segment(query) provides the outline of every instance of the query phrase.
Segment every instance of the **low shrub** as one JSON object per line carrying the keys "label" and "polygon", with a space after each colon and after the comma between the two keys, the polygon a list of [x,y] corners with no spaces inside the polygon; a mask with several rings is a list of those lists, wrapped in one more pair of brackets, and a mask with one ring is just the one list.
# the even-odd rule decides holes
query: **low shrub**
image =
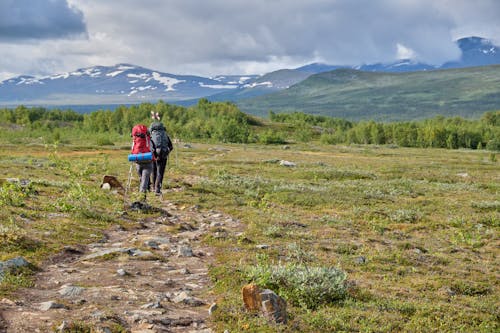
{"label": "low shrub", "polygon": [[293,304],[309,309],[314,309],[323,304],[327,304],[345,298],[347,293],[346,279],[347,275],[344,271],[333,267],[308,267],[305,265],[292,264],[282,265],[274,265],[258,264],[250,269],[248,273],[248,277],[260,286],[271,289],[286,299]]}

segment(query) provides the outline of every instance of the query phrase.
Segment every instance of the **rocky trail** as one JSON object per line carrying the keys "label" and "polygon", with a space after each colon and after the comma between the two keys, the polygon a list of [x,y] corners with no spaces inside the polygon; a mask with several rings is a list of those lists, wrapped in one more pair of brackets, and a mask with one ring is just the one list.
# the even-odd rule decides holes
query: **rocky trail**
{"label": "rocky trail", "polygon": [[12,333],[29,332],[66,332],[93,327],[92,332],[125,332],[142,333],[165,332],[212,332],[206,323],[216,297],[211,293],[211,285],[208,273],[208,266],[215,261],[213,250],[204,246],[200,240],[206,233],[233,232],[237,231],[239,224],[237,220],[216,211],[200,212],[197,207],[181,207],[163,200],[160,204],[161,216],[144,214],[144,218],[131,228],[115,227],[107,232],[104,238],[97,243],[75,247],[66,247],[64,251],[47,260],[37,273],[34,287],[19,290],[13,297],[0,300],[0,332]]}

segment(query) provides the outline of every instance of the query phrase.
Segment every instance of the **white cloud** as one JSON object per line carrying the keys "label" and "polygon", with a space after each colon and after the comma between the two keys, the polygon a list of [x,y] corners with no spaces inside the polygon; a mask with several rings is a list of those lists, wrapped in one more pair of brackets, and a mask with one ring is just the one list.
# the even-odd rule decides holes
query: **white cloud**
{"label": "white cloud", "polygon": [[47,74],[73,71],[78,68],[121,63],[130,63],[173,74],[190,74],[208,76],[224,74],[261,74],[283,68],[293,68],[315,61],[343,65],[393,61],[403,56],[412,56],[423,62],[439,64],[459,57],[459,51],[454,42],[455,38],[476,35],[494,40],[500,35],[500,21],[497,16],[500,11],[500,0],[477,0],[473,2],[466,0],[307,0],[213,0],[209,1],[187,0],[144,0],[139,3],[135,0],[106,1],[98,0],[68,0],[69,7],[81,14],[86,26],[87,39],[53,39],[33,41],[1,41],[0,75],[19,74]]}
{"label": "white cloud", "polygon": [[414,59],[416,56],[416,54],[412,49],[405,46],[403,44],[397,43],[397,51],[396,58],[399,59]]}

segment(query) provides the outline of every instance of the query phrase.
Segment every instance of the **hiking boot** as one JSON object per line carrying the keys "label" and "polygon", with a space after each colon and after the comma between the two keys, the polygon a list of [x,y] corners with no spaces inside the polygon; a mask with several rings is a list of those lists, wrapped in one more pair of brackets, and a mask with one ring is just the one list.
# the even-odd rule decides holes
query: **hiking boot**
{"label": "hiking boot", "polygon": [[162,194],[162,192],[160,191],[156,191],[155,194],[157,196],[161,196]]}

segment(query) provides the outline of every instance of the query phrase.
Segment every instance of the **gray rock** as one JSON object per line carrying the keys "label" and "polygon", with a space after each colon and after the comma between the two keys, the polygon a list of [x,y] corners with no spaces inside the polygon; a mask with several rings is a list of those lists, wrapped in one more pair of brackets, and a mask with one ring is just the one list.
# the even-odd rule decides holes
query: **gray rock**
{"label": "gray rock", "polygon": [[186,304],[193,307],[201,306],[207,304],[204,301],[194,297],[188,297],[188,298],[184,300],[184,304]]}
{"label": "gray rock", "polygon": [[174,297],[172,298],[172,302],[176,303],[180,303],[185,301],[186,299],[190,297],[190,295],[185,291],[183,291],[179,293]]}
{"label": "gray rock", "polygon": [[296,165],[296,163],[284,160],[281,160],[279,163],[280,166],[291,167],[295,167]]}
{"label": "gray rock", "polygon": [[159,249],[159,245],[156,241],[152,240],[149,240],[145,242],[144,245],[152,249]]}
{"label": "gray rock", "polygon": [[92,311],[91,316],[92,318],[98,321],[104,321],[106,318],[106,314],[104,312],[97,310],[93,312]]}
{"label": "gray rock", "polygon": [[264,314],[268,319],[273,321],[277,323],[282,323],[286,324],[287,318],[286,303],[284,299],[275,293],[271,290],[265,289],[260,294],[262,302],[262,310]]}
{"label": "gray rock", "polygon": [[69,285],[65,285],[67,286],[63,286],[59,291],[59,294],[64,297],[74,297],[80,295],[85,289],[86,288],[75,286]]}
{"label": "gray rock", "polygon": [[121,268],[116,271],[119,276],[124,276],[128,274],[124,269]]}
{"label": "gray rock", "polygon": [[214,312],[218,309],[218,305],[216,303],[212,303],[208,310],[209,315],[213,315]]}
{"label": "gray rock", "polygon": [[360,257],[356,257],[354,260],[355,263],[358,264],[364,264],[368,261],[367,260],[364,256],[358,256]]}
{"label": "gray rock", "polygon": [[0,281],[2,280],[5,274],[6,273],[14,269],[22,267],[29,267],[31,264],[22,257],[15,257],[17,258],[10,259],[6,261],[0,262]]}
{"label": "gray rock", "polygon": [[193,256],[193,252],[191,247],[186,245],[182,246],[180,246],[178,250],[178,256],[181,257],[191,257]]}
{"label": "gray rock", "polygon": [[139,249],[131,249],[130,252],[132,256],[137,257],[149,257],[153,255],[153,253],[149,251],[143,251]]}
{"label": "gray rock", "polygon": [[127,248],[108,248],[103,250],[97,251],[88,255],[83,257],[81,260],[88,260],[98,258],[103,256],[112,254],[117,253],[130,253],[131,249]]}
{"label": "gray rock", "polygon": [[66,309],[66,306],[63,304],[57,303],[53,301],[48,301],[46,302],[40,303],[39,310],[43,311],[47,311],[51,309]]}
{"label": "gray rock", "polygon": [[170,244],[171,242],[169,238],[165,237],[157,237],[151,240],[159,244]]}
{"label": "gray rock", "polygon": [[141,306],[141,309],[155,309],[162,308],[161,302],[157,301],[156,302],[148,303]]}
{"label": "gray rock", "polygon": [[266,244],[260,244],[255,246],[257,247],[255,248],[260,249],[268,249],[270,246]]}

